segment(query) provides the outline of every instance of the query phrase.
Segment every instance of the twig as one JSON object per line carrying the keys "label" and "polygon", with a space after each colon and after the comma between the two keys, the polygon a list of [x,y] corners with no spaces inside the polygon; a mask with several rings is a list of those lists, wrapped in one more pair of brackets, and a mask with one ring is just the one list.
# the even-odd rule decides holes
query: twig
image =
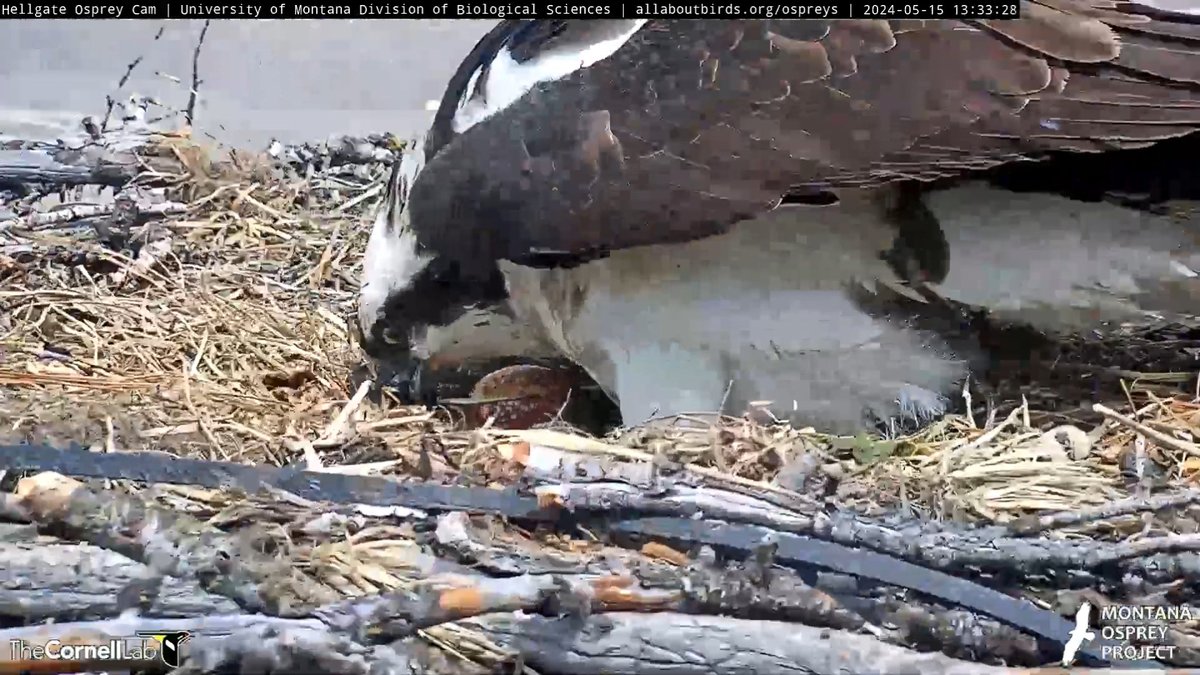
{"label": "twig", "polygon": [[181,675],[206,675],[225,672],[320,673],[327,675],[411,674],[437,672],[454,675],[455,671],[428,667],[422,663],[422,645],[410,641],[384,646],[368,647],[339,634],[301,625],[291,626],[256,625],[227,637],[203,636],[189,643],[187,656],[182,668],[171,672]]}
{"label": "twig", "polygon": [[255,553],[236,538],[210,527],[185,514],[149,507],[134,497],[109,491],[98,492],[76,481],[55,473],[41,473],[18,482],[16,494],[17,505],[41,528],[56,533],[62,531],[72,538],[123,554],[148,566],[152,575],[195,578],[206,591],[229,598],[248,611],[263,611],[271,601],[261,592],[260,584],[277,574],[277,564]]}
{"label": "twig", "polygon": [[43,183],[55,186],[70,187],[84,185],[93,185],[117,188],[123,187],[137,175],[137,167],[132,164],[124,165],[114,162],[100,162],[94,165],[74,165],[59,163],[36,165],[32,164],[0,161],[0,187]]}
{"label": "twig", "polygon": [[1133,429],[1154,440],[1160,444],[1173,449],[1184,452],[1193,456],[1200,457],[1200,446],[1175,438],[1113,410],[1101,404],[1097,403],[1092,406],[1093,410],[1128,427]]}
{"label": "twig", "polygon": [[[119,80],[114,94],[122,89],[127,83],[133,72],[143,59],[145,55],[140,55],[128,64],[125,72]],[[106,95],[106,107],[105,114],[101,123],[100,128],[101,133],[105,132],[113,110],[116,100],[113,94]],[[158,41],[164,33],[165,25],[159,28],[153,39],[154,43]]]}
{"label": "twig", "polygon": [[1130,498],[1095,507],[1074,511],[1025,516],[1017,519],[1007,526],[1011,534],[1018,536],[1027,536],[1047,530],[1076,526],[1081,524],[1144,512],[1155,512],[1175,508],[1179,508],[1200,502],[1200,489],[1161,495],[1148,498]]}
{"label": "twig", "polygon": [[[1088,569],[1150,553],[1195,550],[1196,540],[1159,537],[1144,541],[1134,548],[1104,542],[1014,538],[1002,527],[966,529],[915,521],[886,522],[846,512],[804,512],[781,508],[764,499],[711,488],[698,489],[679,486],[650,495],[611,484],[576,484],[567,486],[569,504],[577,509],[604,512],[622,506],[636,513],[669,516],[684,520],[699,512],[711,517],[765,525],[775,530],[809,535],[851,547],[868,549],[948,572],[999,571],[1022,578],[1057,568]],[[83,449],[63,450],[45,446],[0,446],[0,468],[51,471],[79,476],[242,489],[253,493],[271,486],[307,499],[348,504],[407,507],[430,511],[482,511],[528,521],[558,520],[557,510],[547,506],[566,495],[556,488],[545,488],[540,500],[509,490],[445,486],[424,482],[401,482],[373,476],[354,476],[160,456],[153,453],[96,454]],[[1189,579],[1200,577],[1199,572],[1178,572]]]}
{"label": "twig", "polygon": [[[31,526],[0,525],[0,608],[0,624],[15,617],[28,624],[110,618],[120,613],[118,595],[132,583],[152,576],[144,565],[116,553],[85,543],[57,540],[48,541]],[[190,579],[173,578],[166,582],[145,613],[151,616],[185,616],[238,613],[238,606],[226,598],[203,591]]]}
{"label": "twig", "polygon": [[181,382],[185,405],[194,416],[200,429],[211,445],[212,450],[222,453],[226,459],[230,458],[225,452],[222,445],[215,436],[206,418],[195,405],[191,395],[190,374],[191,364],[187,358],[182,358]]}
{"label": "twig", "polygon": [[[1031,672],[1027,669],[992,666],[954,659],[936,652],[918,652],[879,641],[871,635],[771,621],[749,621],[724,617],[665,614],[648,615],[616,613],[579,621],[532,616],[498,615],[466,624],[521,655],[525,662],[537,668],[582,675],[776,675],[866,673],[877,675],[1018,675]],[[1111,675],[1161,675],[1165,670],[1075,669],[1070,672],[1090,672]]]}
{"label": "twig", "polygon": [[185,118],[189,126],[193,126],[195,110],[200,84],[198,65],[202,48],[211,20],[205,20],[192,55],[192,71],[190,91],[187,106],[185,110]]}
{"label": "twig", "polygon": [[[971,581],[912,564],[893,557],[791,534],[774,532],[758,527],[676,518],[642,518],[617,522],[610,529],[615,535],[638,539],[649,538],[671,540],[735,550],[743,555],[753,553],[762,545],[765,536],[771,536],[778,547],[776,556],[779,563],[788,566],[813,566],[836,572],[851,573],[862,578],[912,590],[922,595],[988,616],[1045,640],[1064,645],[1071,631],[1071,624],[1055,613]],[[1100,649],[1112,642],[1099,639],[1081,649],[1081,654],[1100,660],[1107,660]]]}
{"label": "twig", "polygon": [[557,615],[565,612],[585,615],[598,612],[619,611],[654,612],[678,608],[682,595],[676,590],[653,590],[637,588],[632,577],[611,575],[593,577],[551,574],[503,578],[449,579],[438,588],[437,580],[429,580],[413,590],[397,592],[325,606],[313,612],[323,623],[361,639],[379,632],[385,625],[390,638],[407,637],[417,630],[448,622],[499,612],[521,611]]}
{"label": "twig", "polygon": [[353,431],[351,419],[371,390],[372,382],[366,381],[361,384],[356,392],[326,429],[320,438],[311,445],[315,447],[329,447],[342,444]]}
{"label": "twig", "polygon": [[[609,444],[585,438],[544,429],[514,430],[505,430],[497,429],[492,432],[498,437],[528,442],[532,445],[544,445],[561,451],[613,457],[626,460],[652,463],[656,461],[655,455],[643,451]],[[712,468],[687,463],[682,468],[685,472],[720,483],[750,489],[760,494],[767,493],[778,495],[790,502],[813,502],[802,495],[785,488],[723,472]]]}
{"label": "twig", "polygon": [[[62,208],[56,208],[49,211],[34,213],[23,217],[4,220],[0,220],[0,230],[16,227],[33,228],[64,223],[111,214],[114,209],[113,204],[80,204]],[[162,202],[138,207],[138,213],[142,215],[172,215],[186,213],[188,206],[177,202]]]}
{"label": "twig", "polygon": [[310,167],[321,166],[327,169],[336,167],[355,166],[390,165],[402,154],[401,145],[393,136],[386,134],[372,134],[363,137],[351,136],[344,136],[319,143],[306,143],[285,145],[275,140],[268,149],[267,154],[278,162],[303,173]]}

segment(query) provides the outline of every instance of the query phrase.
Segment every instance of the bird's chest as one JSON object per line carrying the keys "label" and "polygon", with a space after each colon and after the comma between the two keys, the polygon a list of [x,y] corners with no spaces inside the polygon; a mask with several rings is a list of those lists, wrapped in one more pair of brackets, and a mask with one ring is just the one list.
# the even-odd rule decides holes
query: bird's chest
{"label": "bird's chest", "polygon": [[800,209],[779,211],[757,220],[743,223],[727,234],[685,244],[632,248],[571,269],[542,270],[503,264],[512,306],[518,319],[532,326],[565,355],[590,371],[602,385],[612,363],[639,349],[673,345],[710,354],[716,359],[738,358],[748,350],[778,355],[791,350],[840,348],[843,344],[868,342],[879,333],[877,324],[852,303],[847,288],[895,278],[880,254],[895,237],[887,223],[858,219],[851,222],[826,222],[844,212]]}

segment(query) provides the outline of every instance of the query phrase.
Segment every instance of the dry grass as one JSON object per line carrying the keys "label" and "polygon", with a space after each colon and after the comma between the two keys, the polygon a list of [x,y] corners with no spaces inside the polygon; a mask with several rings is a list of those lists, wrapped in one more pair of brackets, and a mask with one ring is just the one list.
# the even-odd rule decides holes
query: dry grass
{"label": "dry grass", "polygon": [[[3,311],[1,385],[8,388],[5,405],[13,419],[10,431],[22,432],[61,405],[76,409],[82,402],[111,403],[113,421],[76,419],[79,424],[137,430],[117,440],[90,430],[84,441],[114,443],[125,449],[163,447],[200,455],[260,462],[281,460],[281,440],[311,432],[345,396],[344,380],[351,347],[345,321],[356,286],[350,265],[363,243],[352,212],[335,218],[295,205],[306,196],[319,198],[326,192],[303,181],[279,182],[261,162],[241,167],[209,163],[199,147],[166,138],[156,148],[157,154],[177,157],[178,173],[167,197],[189,202],[190,213],[167,223],[141,251],[144,264],[103,247],[88,226],[18,234],[34,251],[22,260],[5,260],[0,295]],[[54,250],[91,254],[90,264],[68,265]]]}
{"label": "dry grass", "polygon": [[[72,226],[6,233],[21,255],[0,255],[0,417],[6,437],[80,442],[112,450],[161,450],[196,456],[278,464],[292,460],[343,472],[403,472],[418,463],[422,441],[435,440],[434,469],[442,474],[469,470],[501,483],[510,475],[514,442],[639,461],[661,454],[713,476],[762,485],[799,457],[815,457],[828,474],[840,477],[837,500],[865,511],[899,506],[927,516],[1002,521],[1033,511],[1073,509],[1126,497],[1153,484],[1191,482],[1200,468],[1200,404],[1185,396],[1166,400],[1132,388],[1122,411],[1143,427],[1120,421],[1036,431],[1027,406],[991,424],[950,417],[916,436],[902,439],[840,438],[738,418],[699,427],[637,429],[595,440],[570,430],[462,429],[424,408],[378,408],[348,389],[348,373],[360,360],[349,334],[359,260],[384,171],[378,167],[351,177],[286,178],[260,158],[211,159],[215,156],[186,139],[162,137],[151,147],[156,175],[172,180],[166,197],[189,204],[188,213],[156,226],[139,259],[125,258],[100,244],[91,228]],[[314,597],[361,594],[402,586],[418,578],[420,552],[407,530],[379,524],[307,545],[292,541],[298,572],[320,582]],[[182,488],[161,488],[163,499],[181,500],[218,521],[288,519],[296,504],[233,500],[225,494]],[[496,651],[461,627],[449,625],[425,633],[431,641],[475,656]]]}

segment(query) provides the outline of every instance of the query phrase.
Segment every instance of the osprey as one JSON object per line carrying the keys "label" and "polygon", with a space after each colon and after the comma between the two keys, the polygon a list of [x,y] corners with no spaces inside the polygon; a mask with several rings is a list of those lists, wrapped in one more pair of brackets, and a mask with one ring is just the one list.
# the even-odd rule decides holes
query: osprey
{"label": "osprey", "polygon": [[1020,19],[999,21],[779,20],[505,20],[479,41],[451,79],[427,134],[398,163],[365,253],[359,309],[362,344],[371,359],[418,372],[499,357],[564,357],[584,368],[618,405],[625,425],[664,415],[766,408],[778,418],[843,433],[902,419],[926,423],[945,411],[971,373],[987,367],[991,352],[973,317],[1030,327],[1044,335],[1071,335],[1194,319],[1200,311],[1200,216],[1185,207],[1200,194],[1200,84],[1200,27],[1195,16],[1112,0],[1022,1]]}

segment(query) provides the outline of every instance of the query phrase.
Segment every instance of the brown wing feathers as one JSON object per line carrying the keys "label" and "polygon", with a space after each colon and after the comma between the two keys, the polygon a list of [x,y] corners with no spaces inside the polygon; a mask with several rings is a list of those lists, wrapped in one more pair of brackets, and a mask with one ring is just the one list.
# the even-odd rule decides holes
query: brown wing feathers
{"label": "brown wing feathers", "polygon": [[973,23],[1008,39],[1033,53],[1058,60],[1081,63],[1095,63],[1109,61],[1119,56],[1120,48],[1118,36],[1107,23],[1086,14],[1090,3],[1067,0],[1059,0],[1053,3],[1022,1],[1021,6],[1021,18],[1017,20],[992,21],[982,20]]}
{"label": "brown wing feathers", "polygon": [[[841,170],[827,184],[851,186],[904,178],[932,179],[1008,162],[1022,155],[1051,150],[1095,151],[1139,147],[1200,130],[1200,24],[1172,23],[1125,11],[1133,6],[1122,2],[1060,0],[1023,2],[1021,21],[972,22],[995,39],[993,47],[977,43],[978,34],[953,31],[966,37],[958,48],[947,50],[965,61],[986,83],[983,95],[977,87],[968,99],[980,114],[978,121],[964,127],[952,126],[919,137],[911,147],[886,154],[866,170]],[[1007,96],[1016,115],[989,114],[987,106],[1001,102]],[[914,29],[899,38],[930,39]],[[1019,53],[1028,60],[1019,65],[1012,56]],[[1050,78],[1037,87],[1046,72]]]}
{"label": "brown wing feathers", "polygon": [[[1022,0],[1022,19],[1011,21],[651,21],[612,57],[543,89],[464,134],[424,170],[432,175],[426,205],[414,204],[438,223],[454,208],[457,223],[485,234],[500,250],[478,254],[519,260],[528,250],[599,251],[709,236],[775,205],[785,192],[875,185],[902,179],[930,180],[987,168],[1051,150],[1095,151],[1140,146],[1200,129],[1200,25],[1195,17],[1138,11],[1138,6],[1116,0]],[[612,134],[625,162],[617,169],[601,170],[587,139],[608,139],[607,129],[573,138],[574,121],[607,110]],[[442,251],[460,245],[461,230],[449,228],[426,236],[446,239]],[[536,175],[525,173],[524,165],[549,167]],[[476,204],[468,215],[453,204]]]}

